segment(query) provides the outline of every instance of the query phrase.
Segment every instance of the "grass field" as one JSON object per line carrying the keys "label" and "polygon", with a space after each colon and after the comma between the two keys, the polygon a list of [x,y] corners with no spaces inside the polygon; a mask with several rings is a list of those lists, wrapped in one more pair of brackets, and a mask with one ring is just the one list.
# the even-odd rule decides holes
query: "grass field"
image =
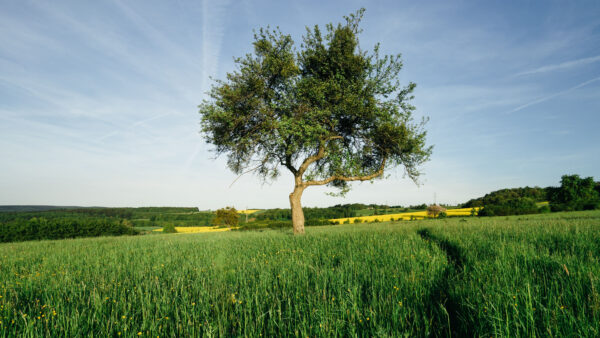
{"label": "grass field", "polygon": [[306,236],[293,236],[290,231],[234,232],[99,238],[0,244],[0,336],[180,336],[195,335],[218,336],[402,336],[600,336],[600,211],[512,217],[448,219],[307,228]]}

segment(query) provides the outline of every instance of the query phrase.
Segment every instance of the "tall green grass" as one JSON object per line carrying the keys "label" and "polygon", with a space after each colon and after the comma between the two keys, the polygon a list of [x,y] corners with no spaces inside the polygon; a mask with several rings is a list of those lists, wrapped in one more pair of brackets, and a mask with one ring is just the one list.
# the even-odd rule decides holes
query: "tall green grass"
{"label": "tall green grass", "polygon": [[184,234],[66,240],[0,244],[0,336],[199,336],[466,336],[598,336],[599,328],[600,212],[493,218],[471,218],[307,228],[306,236],[293,236],[289,231],[235,232],[211,234]]}
{"label": "tall green grass", "polygon": [[547,215],[502,217],[481,219],[449,220],[442,223],[429,222],[422,224],[431,230],[436,240],[444,240],[459,248],[464,267],[450,278],[445,296],[449,309],[457,318],[453,329],[456,333],[485,336],[555,336],[600,337],[600,213],[596,211]]}
{"label": "tall green grass", "polygon": [[362,227],[310,230],[306,236],[298,237],[280,231],[187,235],[161,235],[130,238],[106,238],[5,244],[1,246],[0,308],[1,332],[5,335],[58,335],[62,336],[99,335],[212,335],[288,336],[407,334],[413,336],[430,335],[432,326],[431,319],[438,309],[431,306],[429,291],[447,262],[444,254],[433,250],[413,232],[397,226]]}

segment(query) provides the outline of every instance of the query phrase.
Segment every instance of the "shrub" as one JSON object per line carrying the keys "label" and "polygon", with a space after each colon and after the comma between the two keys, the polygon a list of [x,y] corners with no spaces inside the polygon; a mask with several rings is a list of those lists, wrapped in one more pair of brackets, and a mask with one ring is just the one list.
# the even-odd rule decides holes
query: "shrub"
{"label": "shrub", "polygon": [[227,207],[225,208],[217,209],[215,218],[213,220],[213,225],[223,227],[228,227],[237,226],[239,222],[239,216],[236,209],[233,207]]}
{"label": "shrub", "polygon": [[331,223],[329,220],[325,219],[309,219],[305,220],[305,226],[319,226],[330,225]]}
{"label": "shrub", "polygon": [[431,217],[438,217],[439,214],[443,212],[445,213],[446,209],[444,207],[437,205],[431,205],[427,207],[427,215]]}
{"label": "shrub", "polygon": [[540,207],[539,206],[538,211],[540,213],[550,213],[551,211],[551,209],[549,205],[544,205]]}
{"label": "shrub", "polygon": [[171,223],[163,227],[162,233],[177,233],[175,226]]}

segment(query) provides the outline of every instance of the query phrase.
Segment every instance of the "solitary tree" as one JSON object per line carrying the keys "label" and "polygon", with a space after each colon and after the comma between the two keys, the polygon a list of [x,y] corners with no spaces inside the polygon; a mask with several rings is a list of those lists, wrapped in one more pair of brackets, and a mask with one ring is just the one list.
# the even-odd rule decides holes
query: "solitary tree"
{"label": "solitary tree", "polygon": [[216,210],[215,217],[213,220],[213,224],[216,226],[226,226],[228,227],[237,226],[239,221],[239,215],[237,211],[234,207],[227,207]]}
{"label": "solitary tree", "polygon": [[435,204],[427,207],[426,211],[428,216],[435,217],[433,218],[437,217],[442,213],[446,212],[446,208],[443,207]]}
{"label": "solitary tree", "polygon": [[294,176],[294,190],[289,196],[294,234],[304,233],[304,217],[301,205],[302,192],[309,186],[326,185],[340,189],[341,194],[348,192],[350,181],[369,181],[382,176],[385,169],[403,165],[406,175],[416,182],[420,173],[419,165],[428,160],[432,148],[425,144],[424,118],[419,124],[413,121],[412,112],[416,108],[409,103],[416,84],[400,85],[398,75],[402,67],[400,55],[380,56],[378,43],[371,54],[359,48],[359,24],[365,9],[345,17],[345,23],[327,25],[325,34],[316,26],[307,30],[299,50],[294,49],[292,38],[279,30],[261,29],[255,32],[254,53],[235,59],[238,69],[227,74],[225,80],[216,80],[209,93],[211,99],[200,104],[201,126],[207,142],[213,144],[218,155],[226,153],[229,167],[236,175],[254,171],[265,181],[278,177],[280,168],[288,169]]}

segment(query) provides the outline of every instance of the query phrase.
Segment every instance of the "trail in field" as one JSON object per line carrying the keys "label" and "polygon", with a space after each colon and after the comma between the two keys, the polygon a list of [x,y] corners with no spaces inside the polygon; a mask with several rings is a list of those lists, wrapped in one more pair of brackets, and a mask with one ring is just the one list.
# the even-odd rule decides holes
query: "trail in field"
{"label": "trail in field", "polygon": [[[445,238],[432,234],[429,229],[424,228],[416,232],[422,239],[435,245],[444,251],[450,263],[439,277],[433,289],[430,294],[431,300],[434,324],[438,329],[434,332],[447,332],[448,336],[454,336],[461,337],[474,336],[472,329],[465,325],[461,319],[468,315],[468,308],[461,302],[461,298],[451,293],[452,287],[455,283],[460,283],[464,276],[464,269],[467,264],[467,259],[461,247],[455,243]],[[438,305],[441,309],[437,309]]]}

